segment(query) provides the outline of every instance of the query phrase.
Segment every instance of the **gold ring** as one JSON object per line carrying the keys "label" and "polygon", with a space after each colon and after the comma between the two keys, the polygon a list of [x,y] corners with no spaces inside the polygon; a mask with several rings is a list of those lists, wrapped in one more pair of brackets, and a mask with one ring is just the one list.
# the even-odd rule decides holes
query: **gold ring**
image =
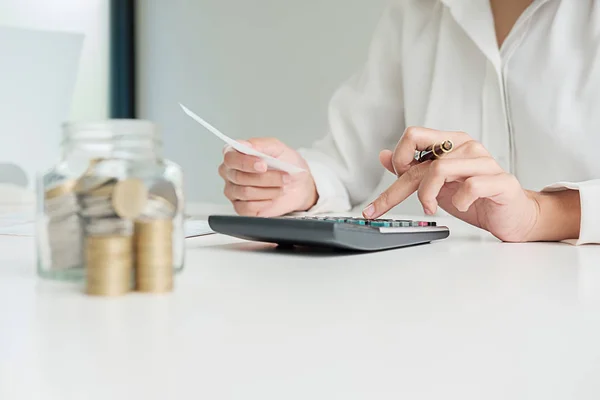
{"label": "gold ring", "polygon": [[[432,152],[436,158],[442,157],[440,156],[442,155],[438,155],[435,150],[436,150],[437,143],[433,143],[435,144],[432,147]],[[443,146],[439,146],[442,148],[443,150]]]}

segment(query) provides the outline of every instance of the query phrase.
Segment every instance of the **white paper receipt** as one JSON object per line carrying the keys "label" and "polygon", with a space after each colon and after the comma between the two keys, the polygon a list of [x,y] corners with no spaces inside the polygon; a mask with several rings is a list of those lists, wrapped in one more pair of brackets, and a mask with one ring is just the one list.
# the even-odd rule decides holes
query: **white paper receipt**
{"label": "white paper receipt", "polygon": [[304,169],[262,153],[250,147],[244,145],[228,137],[186,107],[180,103],[181,107],[185,113],[227,144],[239,152],[244,154],[258,157],[265,161],[269,168],[286,172],[290,174],[305,172]]}

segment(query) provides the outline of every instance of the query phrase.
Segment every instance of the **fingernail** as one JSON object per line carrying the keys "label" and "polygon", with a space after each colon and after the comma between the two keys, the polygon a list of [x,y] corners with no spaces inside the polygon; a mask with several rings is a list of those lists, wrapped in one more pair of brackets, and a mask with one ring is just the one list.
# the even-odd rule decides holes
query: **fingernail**
{"label": "fingernail", "polygon": [[284,184],[289,184],[291,181],[291,177],[288,175],[284,175],[282,179]]}
{"label": "fingernail", "polygon": [[261,172],[266,172],[267,168],[267,166],[262,162],[256,162],[254,165],[255,170]]}
{"label": "fingernail", "polygon": [[375,213],[375,208],[373,204],[371,204],[365,208],[363,212],[363,215],[367,218],[371,218]]}

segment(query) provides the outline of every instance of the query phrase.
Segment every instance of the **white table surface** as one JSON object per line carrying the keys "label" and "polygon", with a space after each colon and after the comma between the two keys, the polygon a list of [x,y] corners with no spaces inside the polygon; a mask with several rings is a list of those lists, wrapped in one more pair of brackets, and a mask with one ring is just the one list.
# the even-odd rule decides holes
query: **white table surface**
{"label": "white table surface", "polygon": [[[0,399],[86,400],[175,399],[412,399],[509,400],[522,399],[600,399],[600,246],[573,247],[566,244],[504,244],[453,219],[440,219],[453,230],[450,239],[429,245],[371,254],[346,255],[318,252],[286,252],[267,245],[214,236],[191,239],[187,241],[187,266],[177,278],[175,292],[164,297],[133,294],[117,299],[89,298],[73,286],[42,281],[35,276],[33,239],[0,236]],[[201,213],[219,212],[218,208],[199,207]]]}

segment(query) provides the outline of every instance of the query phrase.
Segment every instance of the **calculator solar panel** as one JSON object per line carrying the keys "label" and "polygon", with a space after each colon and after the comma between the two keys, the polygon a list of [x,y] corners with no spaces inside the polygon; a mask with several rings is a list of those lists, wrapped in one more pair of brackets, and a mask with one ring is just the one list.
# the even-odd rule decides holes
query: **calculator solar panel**
{"label": "calculator solar panel", "polygon": [[425,221],[381,219],[371,220],[360,218],[329,217],[325,216],[263,218],[226,215],[215,215],[209,217],[209,225],[215,232],[247,240],[274,243],[282,245],[318,247],[358,251],[377,251],[429,243],[433,241],[445,239],[449,236],[449,229],[444,226],[438,226],[435,222]]}

